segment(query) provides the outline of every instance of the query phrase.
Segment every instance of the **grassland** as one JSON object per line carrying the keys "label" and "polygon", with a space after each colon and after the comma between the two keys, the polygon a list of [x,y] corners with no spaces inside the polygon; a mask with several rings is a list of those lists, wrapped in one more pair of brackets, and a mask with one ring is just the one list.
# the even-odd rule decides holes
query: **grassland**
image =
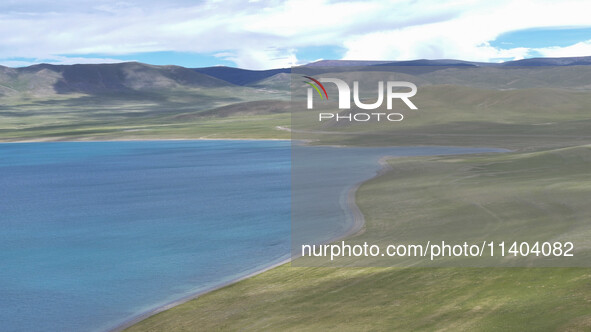
{"label": "grassland", "polygon": [[[271,331],[582,331],[591,329],[591,270],[584,268],[494,268],[298,267],[287,264],[252,278],[213,292],[149,318],[131,327],[128,331],[262,330]],[[426,157],[390,159],[393,170],[362,185],[358,191],[357,201],[366,218],[366,231],[350,241],[388,241],[401,232],[415,232],[417,237],[429,235],[420,231],[426,225],[447,225],[460,224],[467,219],[481,221],[483,227],[501,224],[496,230],[498,235],[523,235],[530,238],[560,234],[578,241],[588,249],[589,229],[585,225],[591,215],[591,208],[587,203],[591,197],[591,183],[588,177],[588,166],[591,159],[591,148],[586,146],[538,152],[469,156]],[[568,229],[556,229],[561,225],[568,224]],[[513,224],[520,219],[523,224]]]}
{"label": "grassland", "polygon": [[186,68],[175,66],[155,66],[131,62],[129,63],[63,66],[41,65],[15,69],[0,66],[0,141],[15,141],[38,140],[52,141],[67,140],[93,140],[187,138],[290,138],[286,131],[277,130],[275,126],[289,126],[289,93],[283,85],[285,80],[274,81],[267,84],[263,82],[256,86],[239,86]]}
{"label": "grassland", "polygon": [[[591,146],[575,147],[525,153],[518,152],[486,155],[401,158],[390,159],[391,172],[371,180],[358,191],[357,201],[367,219],[367,232],[355,238],[353,242],[367,242],[379,244],[427,241],[434,238],[459,243],[468,239],[472,241],[555,241],[574,241],[577,246],[576,259],[520,259],[513,257],[485,260],[481,258],[454,263],[460,265],[473,264],[515,266],[587,266],[591,247],[591,225],[591,208],[587,205],[591,198],[591,182],[589,178],[589,166],[591,162]],[[391,264],[405,264],[400,260]]]}
{"label": "grassland", "polygon": [[591,315],[588,309],[591,302],[591,274],[589,270],[575,269],[462,269],[425,268],[409,269],[385,268],[295,268],[285,265],[271,271],[211,293],[142,321],[126,331],[558,331],[583,331],[591,329]]}
{"label": "grassland", "polygon": [[[322,144],[357,146],[408,146],[425,145],[490,147],[514,149],[521,151],[581,145],[591,141],[590,125],[591,93],[579,90],[568,90],[556,88],[532,88],[512,90],[487,89],[469,86],[445,85],[420,87],[420,92],[413,99],[419,110],[410,110],[402,105],[395,104],[394,112],[401,112],[404,116],[403,122],[372,121],[367,122],[329,121],[319,122],[316,116],[310,116],[309,112],[303,111],[292,114],[293,139],[306,139],[315,138]],[[384,106],[374,112],[390,113]],[[334,108],[319,109],[319,111],[334,112]],[[366,111],[352,108],[352,113]]]}
{"label": "grassland", "polygon": [[[314,140],[319,144],[370,146],[431,145],[501,147],[521,150],[582,145],[591,139],[588,128],[591,124],[588,111],[591,107],[591,95],[584,89],[567,89],[546,85],[517,89],[492,89],[488,87],[444,84],[420,86],[420,93],[412,98],[420,110],[412,111],[394,107],[405,115],[405,121],[398,123],[383,122],[351,123],[330,121],[319,123],[315,115],[306,110],[290,114],[289,91],[279,82],[271,80],[269,84],[260,86],[169,87],[165,88],[117,91],[100,91],[92,94],[78,93],[49,94],[24,92],[0,97],[0,141],[45,140],[93,140],[161,138],[290,138],[289,133],[276,127],[292,127],[293,139]],[[584,79],[587,71],[578,70]],[[571,75],[576,68],[568,68]],[[382,108],[376,112],[388,111]]]}
{"label": "grassland", "polygon": [[[265,100],[257,100],[249,89],[236,87],[236,94],[231,94],[227,88],[211,89],[180,90],[132,94],[93,95],[71,94],[28,97],[6,97],[1,99],[0,114],[0,141],[45,140],[49,141],[72,140],[158,139],[191,138],[289,138],[289,132],[277,130],[275,126],[290,126],[290,117],[284,95],[268,94]],[[235,109],[227,110],[228,105],[234,105]]]}

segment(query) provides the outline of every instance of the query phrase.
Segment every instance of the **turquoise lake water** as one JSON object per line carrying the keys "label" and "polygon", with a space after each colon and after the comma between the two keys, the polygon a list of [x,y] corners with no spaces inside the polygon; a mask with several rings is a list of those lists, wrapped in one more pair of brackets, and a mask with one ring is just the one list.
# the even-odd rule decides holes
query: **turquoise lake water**
{"label": "turquoise lake water", "polygon": [[[110,329],[138,315],[196,292],[213,287],[286,259],[290,252],[290,219],[291,143],[286,141],[140,141],[134,142],[72,142],[0,144],[0,331],[102,331]],[[304,166],[320,171],[315,175],[322,179],[323,211],[310,209],[310,218],[323,218],[327,234],[343,229],[342,195],[346,188],[361,180],[371,177],[379,167],[376,161],[383,155],[415,155],[480,152],[484,150],[455,148],[432,148],[344,149],[324,147],[297,148],[299,160],[311,158]]]}

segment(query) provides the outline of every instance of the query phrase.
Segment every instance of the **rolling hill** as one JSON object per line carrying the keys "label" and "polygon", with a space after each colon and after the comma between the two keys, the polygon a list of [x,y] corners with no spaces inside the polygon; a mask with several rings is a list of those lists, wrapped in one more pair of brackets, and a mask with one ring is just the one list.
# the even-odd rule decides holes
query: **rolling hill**
{"label": "rolling hill", "polygon": [[[265,138],[276,135],[276,125],[289,125],[289,115],[286,111],[285,101],[289,100],[288,91],[264,87],[239,86],[232,83],[191,69],[178,66],[157,66],[133,62],[112,64],[56,65],[42,64],[21,68],[0,67],[0,141],[45,140],[70,140],[148,138],[244,137]],[[282,137],[288,137],[288,133],[277,133]]]}
{"label": "rolling hill", "polygon": [[[158,66],[132,62],[111,64],[56,65],[42,64],[20,68],[0,67],[0,140],[9,141],[38,139],[57,140],[142,138],[250,137],[257,138],[288,138],[290,133],[275,128],[289,126],[291,119],[287,103],[290,99],[291,68],[264,70],[260,71],[226,67],[188,68],[177,66]],[[422,106],[421,115],[408,118],[404,128],[395,129],[378,127],[381,137],[380,142],[354,138],[355,144],[426,144],[433,140],[432,135],[439,135],[441,144],[469,144],[464,135],[477,136],[485,130],[499,131],[508,139],[510,134],[539,134],[567,132],[577,140],[586,139],[586,108],[572,107],[572,101],[583,101],[576,105],[586,105],[591,76],[585,64],[591,64],[591,57],[529,59],[495,64],[453,60],[372,61],[325,60],[292,69],[298,71],[304,69],[319,73],[326,72],[325,65],[340,73],[351,71],[352,66],[366,65],[379,71],[389,66],[397,66],[396,77],[417,83],[422,92],[415,97]],[[355,131],[349,126],[327,126],[311,129]],[[562,114],[552,109],[564,104],[568,106]],[[447,109],[440,104],[457,103],[455,109]],[[325,136],[332,143],[344,138]],[[516,106],[521,111],[516,119],[513,115]],[[484,72],[487,80],[480,79]],[[315,136],[306,133],[298,136]],[[249,130],[242,129],[248,124]]]}
{"label": "rolling hill", "polygon": [[91,94],[108,93],[123,93],[131,91],[166,89],[181,87],[205,87],[209,88],[229,86],[228,82],[179,66],[157,66],[133,62],[128,63],[106,64],[60,65],[42,64],[21,68],[10,68],[4,67],[0,68],[0,84],[3,94],[29,93],[35,95],[79,93]]}
{"label": "rolling hill", "polygon": [[290,73],[292,69],[288,68],[266,70],[249,70],[237,68],[221,66],[217,66],[215,67],[195,68],[194,71],[212,76],[230,83],[237,85],[244,85],[251,84],[281,73]]}

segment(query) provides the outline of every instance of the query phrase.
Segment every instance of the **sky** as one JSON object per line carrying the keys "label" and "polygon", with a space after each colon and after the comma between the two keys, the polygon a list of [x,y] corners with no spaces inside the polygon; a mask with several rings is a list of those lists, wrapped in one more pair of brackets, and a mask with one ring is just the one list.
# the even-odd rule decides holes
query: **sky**
{"label": "sky", "polygon": [[277,1],[255,0],[246,1],[134,0],[123,1],[109,0],[3,0],[0,5],[0,65],[18,67],[41,63],[63,64],[137,61],[160,65],[179,65],[187,67],[201,67],[222,65],[252,69],[264,69],[288,67],[325,59],[369,60],[454,59],[474,61],[497,62],[535,57],[591,56],[591,5],[586,1],[499,0],[477,1],[464,0],[454,1],[429,0],[397,1],[352,0],[338,1],[308,0]]}

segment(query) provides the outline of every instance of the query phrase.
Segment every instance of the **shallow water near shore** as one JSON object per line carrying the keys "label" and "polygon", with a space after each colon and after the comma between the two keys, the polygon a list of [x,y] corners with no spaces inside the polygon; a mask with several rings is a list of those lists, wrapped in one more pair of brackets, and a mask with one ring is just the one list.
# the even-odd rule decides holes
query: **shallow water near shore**
{"label": "shallow water near shore", "polygon": [[[286,141],[223,141],[155,141],[34,143],[0,144],[0,319],[2,331],[101,331],[110,329],[134,317],[179,299],[249,274],[288,258],[290,251],[290,235],[291,143]],[[321,211],[310,209],[312,218],[323,218],[325,227],[319,239],[343,232],[347,227],[343,196],[348,188],[374,175],[379,168],[378,159],[385,155],[420,155],[485,152],[478,149],[413,147],[403,148],[356,148],[298,147],[299,157],[307,158],[323,182],[321,195],[326,202]]]}

